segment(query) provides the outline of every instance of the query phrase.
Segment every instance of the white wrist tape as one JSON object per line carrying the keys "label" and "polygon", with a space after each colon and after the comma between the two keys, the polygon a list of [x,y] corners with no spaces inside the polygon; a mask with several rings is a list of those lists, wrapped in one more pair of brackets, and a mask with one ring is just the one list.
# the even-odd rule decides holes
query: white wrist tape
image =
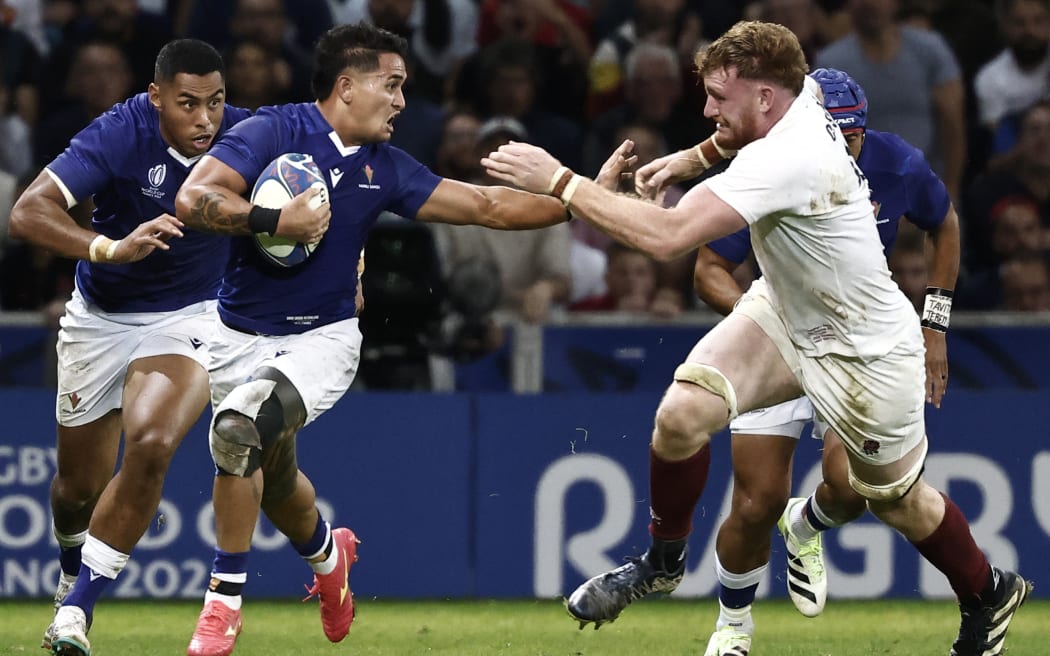
{"label": "white wrist tape", "polygon": [[583,177],[577,174],[574,174],[561,195],[561,199],[565,207],[569,205],[573,196]]}
{"label": "white wrist tape", "polygon": [[951,290],[934,287],[927,287],[921,323],[922,327],[941,332],[946,332],[949,326],[953,295]]}
{"label": "white wrist tape", "polygon": [[712,164],[708,161],[703,152],[699,143],[694,148],[697,158],[705,171],[710,168],[711,168]]}
{"label": "white wrist tape", "polygon": [[89,260],[92,262],[106,262],[111,260],[118,244],[119,240],[115,241],[101,234],[95,237],[91,242],[89,246]]}
{"label": "white wrist tape", "polygon": [[554,173],[548,185],[546,194],[552,194],[557,184],[561,177],[565,172],[569,170],[568,167],[560,166]]}

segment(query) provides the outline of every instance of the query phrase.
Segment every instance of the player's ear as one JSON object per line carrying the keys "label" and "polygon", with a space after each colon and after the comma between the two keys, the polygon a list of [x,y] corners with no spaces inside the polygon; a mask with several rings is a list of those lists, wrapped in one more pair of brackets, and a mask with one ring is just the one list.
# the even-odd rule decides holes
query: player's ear
{"label": "player's ear", "polygon": [[148,95],[150,103],[157,109],[159,110],[161,106],[160,94],[160,90],[158,86],[155,82],[151,82],[148,87]]}
{"label": "player's ear", "polygon": [[353,78],[347,75],[341,75],[336,80],[334,90],[339,96],[344,103],[348,104],[352,101],[354,87]]}

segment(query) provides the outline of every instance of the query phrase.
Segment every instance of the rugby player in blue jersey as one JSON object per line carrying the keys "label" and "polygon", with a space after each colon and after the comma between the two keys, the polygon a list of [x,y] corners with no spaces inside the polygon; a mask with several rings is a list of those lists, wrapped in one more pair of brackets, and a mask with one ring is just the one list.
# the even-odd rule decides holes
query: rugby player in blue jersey
{"label": "rugby player in blue jersey", "polygon": [[[731,422],[734,481],[731,511],[719,528],[716,544],[720,615],[704,656],[733,656],[750,651],[754,625],[750,611],[759,584],[766,575],[770,553],[770,536],[779,516],[788,551],[788,594],[800,612],[811,618],[823,612],[827,589],[820,531],[845,524],[864,513],[866,501],[848,485],[846,453],[840,440],[818,416],[812,435],[824,441],[822,455],[824,480],[808,499],[790,499],[792,458],[804,426],[815,417],[809,399],[803,398],[743,414]],[[890,252],[902,217],[929,233],[933,245],[929,295],[951,296],[959,269],[959,221],[943,182],[932,172],[921,152],[893,134],[866,129],[867,101],[863,90],[846,72],[821,68],[809,75],[820,84],[825,107],[843,132],[848,149],[869,181],[874,218],[884,250]],[[750,229],[745,229],[699,248],[695,278],[697,294],[714,309],[726,315],[744,293],[731,274],[751,253]],[[926,349],[927,401],[939,406],[948,379],[944,326],[927,320],[922,326]]]}
{"label": "rugby player in blue jersey", "polygon": [[[86,635],[98,597],[120,572],[157,511],[170,458],[208,402],[207,352],[217,290],[229,249],[229,238],[185,229],[174,216],[175,194],[191,168],[222,132],[248,115],[248,111],[224,106],[224,64],[214,48],[197,40],[179,40],[166,44],[157,55],[154,81],[147,90],[110,109],[73,138],[68,148],[49,164],[20,198],[11,212],[9,234],[70,258],[78,258],[75,292],[66,307],[58,336],[57,469],[51,486],[54,532],[61,549],[61,579],[55,597],[56,615],[43,644],[58,654],[88,655],[91,649]],[[95,206],[90,228],[80,227],[66,211],[91,196]],[[114,474],[122,430],[124,434],[123,460]]]}
{"label": "rugby player in blue jersey", "polygon": [[[263,108],[225,135],[187,178],[176,199],[177,216],[190,227],[233,234],[232,256],[221,287],[211,367],[214,418],[209,439],[217,470],[213,493],[217,541],[211,584],[187,653],[191,656],[223,656],[232,652],[241,626],[241,592],[246,579],[248,551],[260,506],[312,567],[325,636],[335,643],[347,635],[354,613],[347,574],[356,556],[356,536],[347,528],[332,529],[316,508],[314,487],[296,465],[295,433],[333,405],[348,389],[358,367],[361,339],[354,307],[357,256],[379,214],[388,210],[418,220],[513,229],[539,228],[567,220],[566,209],[558,200],[503,187],[483,187],[441,178],[389,143],[397,115],[405,108],[406,41],[388,32],[368,25],[343,25],[330,30],[317,42],[312,86],[317,102]],[[278,232],[294,212],[254,207],[243,197],[273,158],[286,153],[310,153],[329,184],[330,223],[309,242],[323,236],[309,260],[284,270],[262,259],[250,234]],[[315,189],[299,195],[313,198]]]}

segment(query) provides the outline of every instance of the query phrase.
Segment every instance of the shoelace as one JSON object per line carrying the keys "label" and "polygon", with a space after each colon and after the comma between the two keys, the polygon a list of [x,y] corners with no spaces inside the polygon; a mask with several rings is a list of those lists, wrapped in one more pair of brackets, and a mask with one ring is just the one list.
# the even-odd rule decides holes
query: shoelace
{"label": "shoelace", "polygon": [[822,575],[824,570],[821,558],[822,548],[815,540],[809,540],[804,546],[800,546],[798,554],[800,559],[809,559],[809,565],[817,574]]}
{"label": "shoelace", "polygon": [[[230,623],[224,612],[218,608],[219,604],[214,603],[206,606],[200,618],[199,623],[205,631],[201,631],[211,636],[223,636]],[[218,622],[208,622],[212,619],[216,619]]]}

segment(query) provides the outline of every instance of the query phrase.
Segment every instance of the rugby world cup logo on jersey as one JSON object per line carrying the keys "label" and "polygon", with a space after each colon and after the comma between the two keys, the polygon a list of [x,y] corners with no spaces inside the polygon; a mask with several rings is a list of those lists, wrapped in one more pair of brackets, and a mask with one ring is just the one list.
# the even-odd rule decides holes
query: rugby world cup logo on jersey
{"label": "rugby world cup logo on jersey", "polygon": [[160,163],[147,170],[147,180],[150,187],[142,187],[141,191],[144,195],[156,199],[164,198],[165,193],[159,189],[166,179],[166,163]]}
{"label": "rugby world cup logo on jersey", "polygon": [[369,164],[365,164],[363,169],[367,182],[358,184],[358,187],[364,189],[377,190],[381,188],[381,186],[377,184],[373,184],[374,169]]}

